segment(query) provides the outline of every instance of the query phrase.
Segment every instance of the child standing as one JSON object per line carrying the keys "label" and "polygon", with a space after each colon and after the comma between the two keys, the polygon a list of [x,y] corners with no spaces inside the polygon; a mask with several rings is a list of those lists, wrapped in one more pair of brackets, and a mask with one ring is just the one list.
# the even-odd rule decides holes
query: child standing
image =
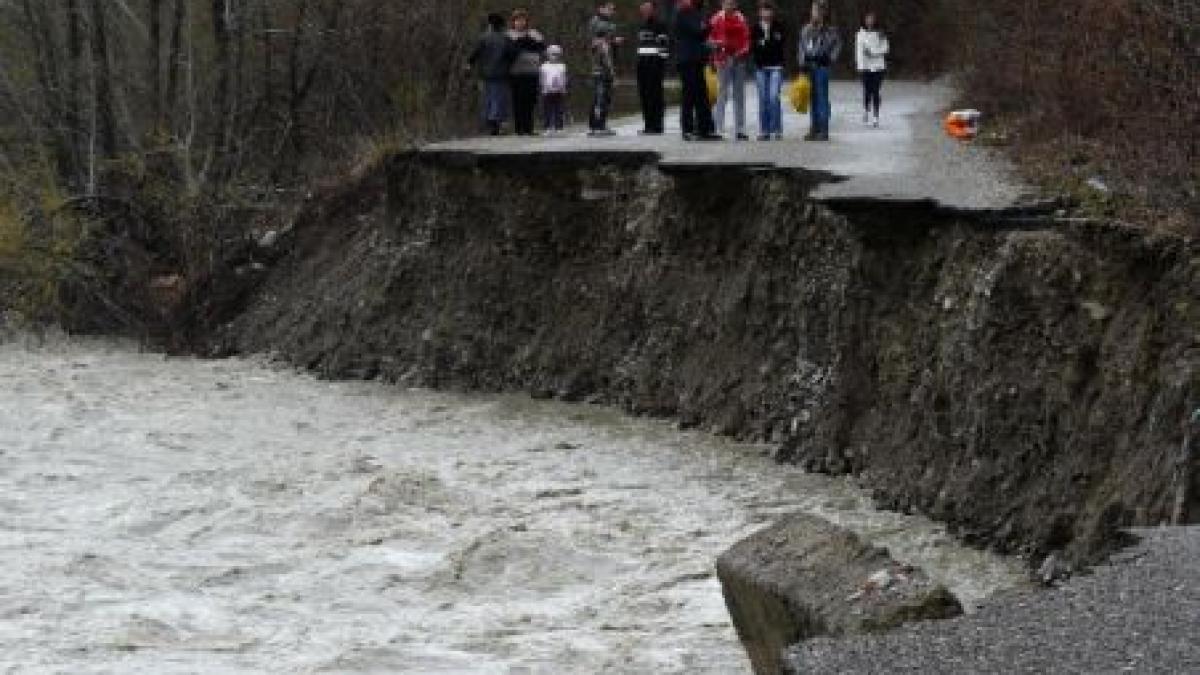
{"label": "child standing", "polygon": [[563,131],[565,124],[565,112],[568,83],[567,67],[563,60],[563,50],[561,46],[553,45],[547,49],[547,62],[542,64],[540,72],[540,87],[542,98],[544,120],[544,128],[547,135],[552,135]]}

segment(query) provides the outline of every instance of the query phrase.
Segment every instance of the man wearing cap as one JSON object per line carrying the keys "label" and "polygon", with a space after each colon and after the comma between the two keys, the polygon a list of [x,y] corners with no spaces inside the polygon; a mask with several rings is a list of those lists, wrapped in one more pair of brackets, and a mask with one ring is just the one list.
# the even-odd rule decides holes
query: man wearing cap
{"label": "man wearing cap", "polygon": [[664,132],[665,103],[664,98],[664,82],[666,63],[669,56],[669,37],[667,25],[660,20],[654,2],[642,2],[639,9],[642,23],[637,34],[637,76],[639,96],[644,120],[643,134],[658,135]]}

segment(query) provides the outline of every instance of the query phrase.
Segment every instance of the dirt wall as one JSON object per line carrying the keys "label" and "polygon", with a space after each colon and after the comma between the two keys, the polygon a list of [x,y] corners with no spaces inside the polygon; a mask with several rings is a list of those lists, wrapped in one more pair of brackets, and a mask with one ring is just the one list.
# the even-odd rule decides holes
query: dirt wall
{"label": "dirt wall", "polygon": [[1110,546],[1113,525],[1156,524],[1171,518],[1181,489],[1192,518],[1198,517],[1200,465],[1184,448],[1187,419],[1200,404],[1200,248],[1187,241],[1100,225],[1032,224],[942,212],[928,205],[816,204],[807,198],[818,177],[802,173],[728,169],[663,169],[648,155],[534,155],[520,162],[452,154],[407,154],[358,182],[318,198],[287,235],[264,283],[212,338],[212,353],[269,352],[332,377],[383,378],[413,385],[490,391],[521,390],[540,396],[615,404],[633,413],[675,417],[684,425],[778,444],[780,458],[819,471],[857,474],[887,507],[923,511],[948,522],[970,541],[1034,557],[1060,549],[1076,560],[1090,559]]}

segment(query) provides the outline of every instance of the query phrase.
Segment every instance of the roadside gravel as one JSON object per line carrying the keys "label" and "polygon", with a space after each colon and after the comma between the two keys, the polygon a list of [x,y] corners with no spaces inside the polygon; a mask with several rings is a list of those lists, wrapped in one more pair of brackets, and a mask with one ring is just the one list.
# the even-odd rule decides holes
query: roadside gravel
{"label": "roadside gravel", "polygon": [[1053,591],[1017,591],[996,600],[975,614],[948,621],[916,624],[890,634],[840,640],[822,639],[808,642],[792,651],[796,670],[801,673],[1089,673],[1200,673],[1200,527],[1135,530],[1142,542],[1116,555],[1108,564],[1087,575],[1076,577]]}

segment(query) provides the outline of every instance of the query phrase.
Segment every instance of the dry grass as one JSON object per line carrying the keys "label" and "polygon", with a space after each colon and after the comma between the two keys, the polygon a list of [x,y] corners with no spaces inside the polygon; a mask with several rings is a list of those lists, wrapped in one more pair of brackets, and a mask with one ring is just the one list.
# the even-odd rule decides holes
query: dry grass
{"label": "dry grass", "polygon": [[957,19],[963,40],[959,59],[968,100],[1005,122],[1014,157],[1036,181],[1074,197],[1088,213],[1200,237],[1200,75],[1200,3],[1175,0],[1068,0],[1050,5],[1023,2],[974,0],[961,4]]}

